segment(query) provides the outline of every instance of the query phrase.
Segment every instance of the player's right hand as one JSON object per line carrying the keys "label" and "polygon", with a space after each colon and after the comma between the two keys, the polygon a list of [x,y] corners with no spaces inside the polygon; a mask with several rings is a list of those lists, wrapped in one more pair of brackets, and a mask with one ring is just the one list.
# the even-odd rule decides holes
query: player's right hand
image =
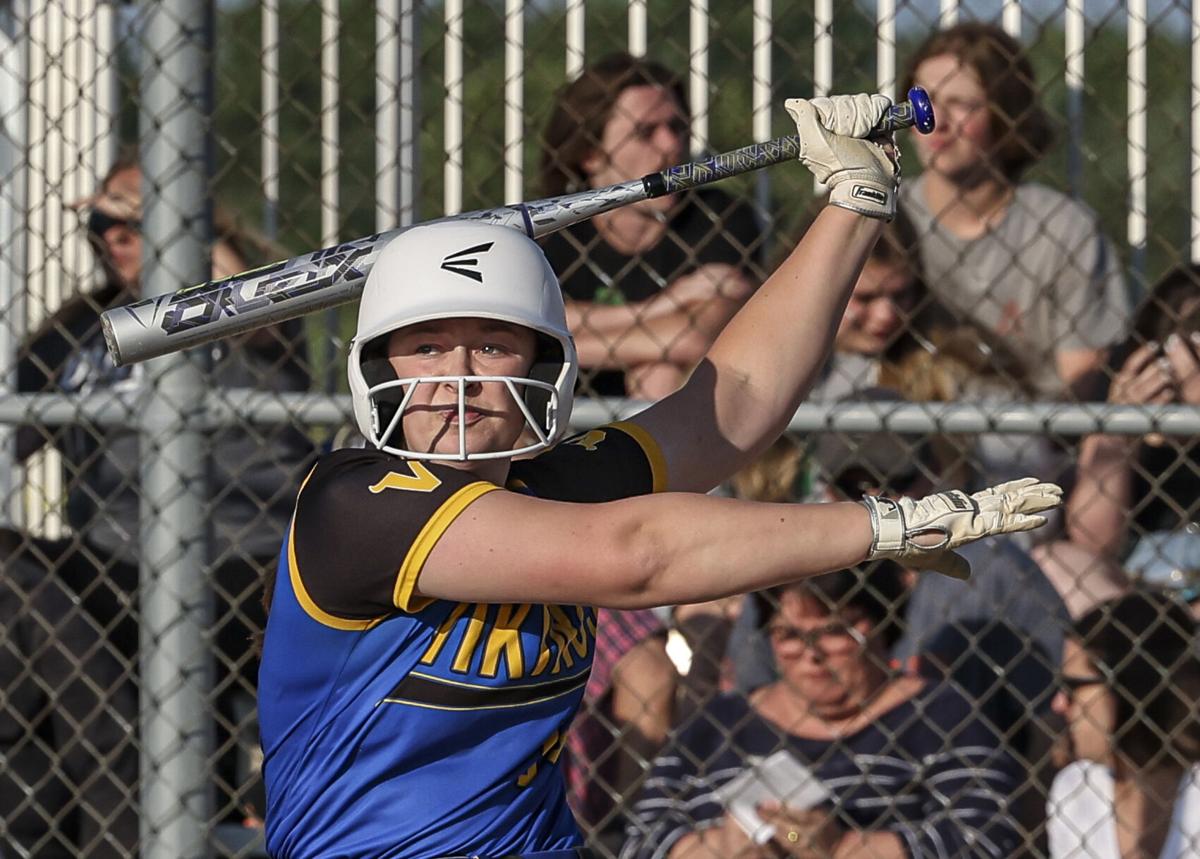
{"label": "player's right hand", "polygon": [[[867,138],[879,124],[892,106],[891,100],[885,96],[876,94],[858,94],[824,97],[816,97],[806,100],[814,109],[821,124],[830,131],[839,135],[858,138]],[[791,99],[784,103],[790,112],[792,103],[801,101],[801,99]]]}
{"label": "player's right hand", "polygon": [[908,567],[935,571],[951,577],[966,580],[970,575],[970,564],[952,549],[985,537],[1036,529],[1046,523],[1046,517],[1038,514],[1062,505],[1062,489],[1055,484],[1039,482],[1036,478],[1022,478],[968,495],[958,490],[943,492],[917,499],[864,496],[863,503],[870,513],[873,537],[868,560],[888,558]]}
{"label": "player's right hand", "polygon": [[861,139],[874,128],[891,104],[882,96],[857,95],[814,99],[788,99],[784,105],[795,122],[801,143],[799,160],[807,166],[818,180],[830,187],[829,202],[870,217],[890,220],[895,216],[899,169],[891,138],[881,141]]}

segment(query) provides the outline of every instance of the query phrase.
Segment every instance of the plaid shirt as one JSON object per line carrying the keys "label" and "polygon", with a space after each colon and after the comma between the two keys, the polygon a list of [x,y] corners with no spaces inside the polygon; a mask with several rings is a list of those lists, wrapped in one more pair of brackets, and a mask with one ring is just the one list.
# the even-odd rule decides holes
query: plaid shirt
{"label": "plaid shirt", "polygon": [[585,692],[583,704],[568,736],[564,766],[570,803],[580,822],[590,827],[605,827],[618,798],[611,795],[616,756],[609,754],[619,728],[611,709],[613,669],[622,657],[644,640],[666,634],[666,628],[653,610],[618,611],[597,608],[597,631],[593,667]]}

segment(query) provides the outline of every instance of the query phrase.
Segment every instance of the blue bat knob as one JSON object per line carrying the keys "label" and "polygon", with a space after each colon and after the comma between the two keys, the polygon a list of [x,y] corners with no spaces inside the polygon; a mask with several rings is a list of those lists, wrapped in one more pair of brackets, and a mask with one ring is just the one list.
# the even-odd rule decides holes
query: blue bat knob
{"label": "blue bat knob", "polygon": [[923,87],[915,86],[908,90],[908,100],[912,107],[914,121],[913,125],[917,131],[923,134],[930,134],[935,129],[935,119],[932,104],[927,91]]}

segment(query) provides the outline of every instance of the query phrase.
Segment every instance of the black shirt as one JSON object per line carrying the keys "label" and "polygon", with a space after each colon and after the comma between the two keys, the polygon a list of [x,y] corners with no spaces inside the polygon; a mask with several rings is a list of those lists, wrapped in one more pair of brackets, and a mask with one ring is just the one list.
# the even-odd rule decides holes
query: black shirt
{"label": "black shirt", "polygon": [[[316,449],[294,424],[253,427],[240,424],[218,427],[205,435],[211,445],[209,518],[216,552],[268,559],[276,554],[292,512],[296,486],[312,464]],[[22,427],[18,453],[23,459],[47,442],[61,451],[67,472],[67,521],[91,549],[134,563],[138,557],[137,535],[140,516],[140,473],[139,434],[131,413],[128,426],[101,426],[81,415],[78,422],[49,431],[41,427]],[[141,366],[116,367],[107,353],[100,325],[100,312],[133,300],[134,296],[109,285],[92,294],[81,294],[68,301],[22,347],[18,357],[18,390],[31,393],[54,392],[83,396],[94,393],[136,391],[140,385]],[[309,376],[304,353],[303,320],[292,320],[276,326],[277,337],[261,343],[233,340],[210,347],[212,365],[207,380],[216,388],[292,392],[308,390]]]}
{"label": "black shirt", "polygon": [[[631,257],[614,249],[599,236],[593,222],[585,221],[554,234],[543,241],[542,248],[559,279],[566,299],[614,305],[645,301],[678,278],[706,264],[721,263],[751,269],[757,259],[764,234],[749,204],[716,190],[689,191],[671,216],[668,230],[655,246]],[[615,371],[599,372],[585,379],[585,386],[600,396],[623,396],[625,392],[623,374]]]}
{"label": "black shirt", "polygon": [[[1154,445],[1143,442],[1137,446],[1135,457],[1131,463],[1132,479],[1129,516],[1134,539],[1150,532],[1178,530],[1193,522],[1200,522],[1200,442],[1189,436],[1166,436],[1162,444]],[[1109,380],[1116,375],[1137,347],[1137,342],[1130,341],[1113,350],[1108,365]]]}

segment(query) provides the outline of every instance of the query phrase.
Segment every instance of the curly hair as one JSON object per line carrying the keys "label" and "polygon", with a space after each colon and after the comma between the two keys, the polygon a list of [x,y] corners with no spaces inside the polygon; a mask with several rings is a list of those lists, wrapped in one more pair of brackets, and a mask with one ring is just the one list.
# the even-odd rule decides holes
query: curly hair
{"label": "curly hair", "polygon": [[986,90],[989,102],[991,136],[993,143],[992,156],[998,168],[1008,181],[1014,182],[1049,150],[1055,139],[1049,117],[1039,104],[1036,83],[1031,63],[1019,42],[1000,28],[988,23],[972,21],[933,33],[916,51],[910,61],[903,85],[904,92],[913,85],[917,68],[925,61],[936,56],[950,55],[974,72]]}

